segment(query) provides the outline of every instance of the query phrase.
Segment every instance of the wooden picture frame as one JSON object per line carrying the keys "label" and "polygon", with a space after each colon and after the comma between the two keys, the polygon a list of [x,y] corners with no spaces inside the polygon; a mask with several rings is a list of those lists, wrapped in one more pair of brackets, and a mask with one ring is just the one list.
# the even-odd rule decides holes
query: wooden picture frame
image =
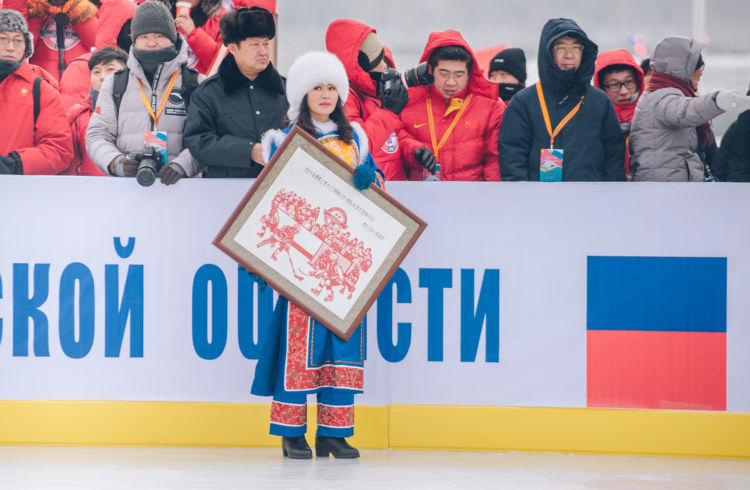
{"label": "wooden picture frame", "polygon": [[348,339],[426,227],[426,223],[374,184],[363,191],[356,190],[353,183],[354,170],[314,138],[295,125],[214,240],[214,244],[248,270],[260,275],[273,288],[344,340]]}

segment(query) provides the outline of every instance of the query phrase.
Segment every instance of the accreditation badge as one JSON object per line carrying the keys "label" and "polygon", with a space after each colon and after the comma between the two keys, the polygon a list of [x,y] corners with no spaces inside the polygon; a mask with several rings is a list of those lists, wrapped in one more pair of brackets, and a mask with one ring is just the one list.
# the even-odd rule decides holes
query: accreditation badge
{"label": "accreditation badge", "polygon": [[562,182],[563,160],[563,149],[550,149],[544,148],[541,149],[540,162],[539,180],[543,182]]}
{"label": "accreditation badge", "polygon": [[167,163],[167,131],[148,131],[144,133],[144,147],[154,147],[161,155],[162,165]]}

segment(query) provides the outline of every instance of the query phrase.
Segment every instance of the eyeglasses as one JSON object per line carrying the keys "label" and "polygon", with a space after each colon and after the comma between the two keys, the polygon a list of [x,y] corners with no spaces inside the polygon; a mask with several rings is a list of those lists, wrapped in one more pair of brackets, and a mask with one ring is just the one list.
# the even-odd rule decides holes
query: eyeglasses
{"label": "eyeglasses", "polygon": [[23,37],[19,38],[9,38],[4,36],[0,36],[0,47],[4,48],[12,43],[17,47],[25,47],[25,40]]}
{"label": "eyeglasses", "polygon": [[435,72],[436,76],[441,79],[446,80],[453,78],[457,81],[459,81],[466,77],[469,74],[465,71],[459,71],[453,72],[446,70],[440,69]]}
{"label": "eyeglasses", "polygon": [[620,91],[623,86],[630,91],[636,87],[636,83],[634,79],[630,79],[623,82],[613,82],[604,86],[608,91],[616,93]]}
{"label": "eyeglasses", "polygon": [[552,50],[557,54],[567,53],[580,54],[583,52],[584,46],[581,44],[560,44],[558,45],[553,45]]}

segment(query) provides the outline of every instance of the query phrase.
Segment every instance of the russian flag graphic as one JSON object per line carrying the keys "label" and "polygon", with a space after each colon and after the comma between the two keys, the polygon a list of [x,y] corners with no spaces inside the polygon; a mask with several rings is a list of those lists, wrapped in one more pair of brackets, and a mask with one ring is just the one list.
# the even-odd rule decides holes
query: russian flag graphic
{"label": "russian flag graphic", "polygon": [[647,257],[597,257],[587,257],[587,407],[705,410],[726,411],[726,306],[727,258]]}

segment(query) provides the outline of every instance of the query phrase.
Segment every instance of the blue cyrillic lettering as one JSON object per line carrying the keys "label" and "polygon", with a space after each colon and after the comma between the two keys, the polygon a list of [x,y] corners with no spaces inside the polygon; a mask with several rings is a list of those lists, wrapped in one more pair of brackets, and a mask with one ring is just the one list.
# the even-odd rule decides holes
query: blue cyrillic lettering
{"label": "blue cyrillic lettering", "polygon": [[[266,331],[273,313],[273,290],[267,286],[264,291],[260,292],[257,283],[249,278],[248,273],[242,266],[238,266],[238,340],[241,353],[247,359],[259,359]],[[254,322],[255,298],[254,289],[258,291],[258,318],[257,329]]]}
{"label": "blue cyrillic lettering", "polygon": [[129,265],[121,301],[119,301],[119,266],[108,264],[105,268],[105,357],[119,357],[121,350],[128,318],[130,319],[130,357],[143,357],[144,307],[144,265]]}
{"label": "blue cyrillic lettering", "polygon": [[[228,291],[226,279],[222,271],[218,266],[211,264],[205,264],[199,268],[194,277],[192,292],[192,334],[194,350],[199,357],[208,360],[218,359],[226,347],[228,323],[227,317],[228,301]],[[208,287],[211,283],[211,338],[209,341],[208,308]]]}
{"label": "blue cyrillic lettering", "polygon": [[428,296],[427,306],[428,308],[428,361],[432,361],[439,362],[443,361],[444,327],[444,288],[452,288],[452,269],[420,269],[420,288],[427,288]]}
{"label": "blue cyrillic lettering", "polygon": [[409,351],[411,340],[411,323],[401,321],[397,325],[397,338],[395,346],[393,342],[393,289],[396,285],[396,302],[401,304],[406,303],[411,303],[411,288],[408,276],[404,270],[399,268],[390,280],[377,299],[377,339],[379,351],[384,359],[389,362],[398,362],[404,359]]}
{"label": "blue cyrillic lettering", "polygon": [[499,362],[499,269],[485,269],[476,308],[474,310],[474,269],[461,269],[461,362],[475,362],[483,326],[486,321],[485,340],[486,344],[485,355],[486,362]]}
{"label": "blue cyrillic lettering", "polygon": [[134,250],[135,244],[135,237],[129,237],[127,244],[123,246],[120,237],[113,237],[114,247],[116,252],[118,256],[124,259],[128,259]]}
{"label": "blue cyrillic lettering", "polygon": [[[59,303],[59,333],[61,348],[68,357],[78,359],[85,357],[90,352],[94,342],[95,326],[95,297],[94,280],[90,270],[82,263],[72,263],[63,270],[60,282]],[[76,341],[76,323],[75,318],[76,300],[76,281],[79,287],[79,299],[78,303],[79,319],[79,337]]]}
{"label": "blue cyrillic lettering", "polygon": [[34,264],[34,295],[29,298],[29,264],[17,263],[13,265],[13,357],[28,357],[29,331],[29,318],[34,324],[34,338],[33,345],[34,355],[38,357],[49,357],[48,326],[48,318],[39,308],[47,301],[49,289],[49,272],[50,264]]}

